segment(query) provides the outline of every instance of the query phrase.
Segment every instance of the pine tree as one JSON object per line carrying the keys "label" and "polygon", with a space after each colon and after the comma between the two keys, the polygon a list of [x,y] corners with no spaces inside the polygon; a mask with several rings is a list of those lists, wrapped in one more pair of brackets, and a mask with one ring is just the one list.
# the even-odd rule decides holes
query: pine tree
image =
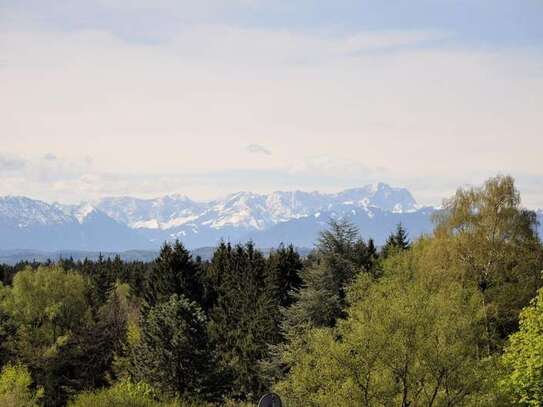
{"label": "pine tree", "polygon": [[411,244],[408,238],[408,233],[400,222],[397,227],[394,233],[393,233],[388,237],[386,242],[382,249],[381,254],[382,258],[386,258],[391,255],[398,252],[409,249]]}
{"label": "pine tree", "polygon": [[299,289],[302,284],[301,272],[303,265],[301,258],[292,245],[285,247],[281,244],[278,249],[271,252],[267,260],[267,270],[266,285],[271,290],[271,294],[276,302],[278,307],[287,307],[292,304],[294,291]]}
{"label": "pine tree", "polygon": [[200,304],[203,302],[203,287],[199,268],[193,260],[189,251],[177,240],[173,245],[166,243],[162,248],[159,256],[155,261],[147,277],[147,286],[145,294],[145,303],[144,312],[149,308],[168,300],[171,295],[175,294],[184,296],[190,300]]}
{"label": "pine tree", "polygon": [[354,252],[353,261],[360,269],[373,275],[377,275],[377,261],[379,257],[373,239],[370,238],[367,243],[364,240],[360,239],[354,244]]}
{"label": "pine tree", "polygon": [[402,250],[406,250],[410,248],[410,242],[408,238],[408,234],[401,223],[400,223],[397,228],[395,240],[397,247],[398,247]]}
{"label": "pine tree", "polygon": [[206,400],[214,399],[216,393],[221,391],[220,380],[217,380],[214,354],[209,343],[205,316],[198,304],[189,300],[182,295],[173,294],[169,299],[156,305],[150,309],[142,322],[141,333],[141,342],[134,354],[133,371],[135,378],[150,384],[169,396],[185,397]]}
{"label": "pine tree", "polygon": [[269,289],[266,285],[266,262],[261,252],[255,249],[254,244],[250,243],[244,246],[239,245],[234,248],[222,243],[215,252],[209,269],[210,279],[216,288],[214,294],[213,304],[210,314],[211,321],[209,327],[213,342],[216,346],[221,364],[231,374],[231,395],[236,398],[253,399],[259,396],[264,390],[258,362],[269,355],[268,341],[276,335],[275,321],[276,319],[274,303]]}
{"label": "pine tree", "polygon": [[103,256],[100,254],[98,261],[93,265],[89,266],[93,269],[90,273],[90,279],[92,287],[93,297],[93,301],[97,308],[104,304],[107,300],[115,285],[115,277],[112,268],[111,259],[104,260]]}

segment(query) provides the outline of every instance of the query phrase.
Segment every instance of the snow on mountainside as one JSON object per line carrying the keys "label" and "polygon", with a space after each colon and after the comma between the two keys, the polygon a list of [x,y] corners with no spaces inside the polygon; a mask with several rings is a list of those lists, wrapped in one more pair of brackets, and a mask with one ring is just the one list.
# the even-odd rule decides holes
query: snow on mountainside
{"label": "snow on mountainside", "polygon": [[[242,192],[229,195],[223,199],[206,202],[196,202],[185,196],[170,195],[155,199],[141,199],[129,197],[105,198],[95,204],[65,205],[57,203],[51,204],[23,197],[0,197],[0,249],[67,250],[83,250],[108,251],[138,249],[155,250],[166,240],[180,239],[189,248],[214,246],[222,239],[235,242],[251,239],[260,247],[275,247],[281,242],[310,247],[331,218],[347,217],[360,228],[362,236],[366,238],[373,237],[377,244],[381,244],[400,221],[407,227],[412,239],[432,230],[431,216],[436,208],[420,208],[408,190],[380,183],[331,194],[298,191],[261,194]],[[537,211],[538,220],[543,223],[543,211]]]}
{"label": "snow on mountainside", "polygon": [[169,195],[164,197],[156,199],[141,199],[129,197],[109,198],[105,198],[99,201],[97,205],[98,208],[112,218],[133,228],[166,229],[182,225],[194,219],[204,211],[206,206],[191,200],[187,196],[175,195]]}
{"label": "snow on mountainside", "polygon": [[84,223],[87,218],[97,212],[97,209],[89,203],[84,203],[77,205],[66,205],[58,203],[54,203],[52,206],[62,211],[66,216],[74,218],[80,224]]}
{"label": "snow on mountainside", "polygon": [[133,248],[145,248],[149,246],[147,238],[136,234],[127,226],[113,219],[89,204],[74,205],[50,204],[37,200],[21,197],[6,197],[0,199],[0,249],[28,249],[51,250],[67,249],[86,250],[101,250],[107,248],[114,250],[127,250]]}
{"label": "snow on mountainside", "polygon": [[344,203],[352,203],[358,206],[373,206],[384,210],[396,212],[409,212],[417,209],[417,204],[410,192],[404,188],[395,188],[383,183],[370,185],[360,188],[346,190],[336,195],[336,199]]}
{"label": "snow on mountainside", "polygon": [[73,218],[67,214],[61,209],[43,202],[24,197],[7,196],[5,197],[0,197],[0,224],[12,226],[16,226],[21,228],[39,225],[55,225],[72,222]]}
{"label": "snow on mountainside", "polygon": [[242,192],[229,195],[225,199],[199,203],[182,196],[167,196],[162,198],[146,200],[125,197],[121,198],[105,198],[98,203],[97,207],[116,220],[133,228],[175,230],[184,225],[190,225],[192,229],[209,227],[217,230],[229,227],[254,230],[263,230],[278,223],[313,215],[318,212],[335,210],[341,212],[345,205],[365,208],[376,207],[381,209],[400,213],[417,210],[416,202],[407,189],[390,187],[386,184],[380,183],[361,188],[351,189],[335,194],[308,193],[299,191],[289,192],[275,192],[267,195]]}

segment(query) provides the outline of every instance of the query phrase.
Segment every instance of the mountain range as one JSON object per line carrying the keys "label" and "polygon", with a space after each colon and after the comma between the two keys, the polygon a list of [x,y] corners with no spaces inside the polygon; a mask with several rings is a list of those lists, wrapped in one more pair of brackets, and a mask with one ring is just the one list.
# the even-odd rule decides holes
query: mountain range
{"label": "mountain range", "polygon": [[[347,217],[358,226],[363,237],[373,237],[377,244],[382,244],[398,223],[403,223],[413,239],[432,230],[431,218],[436,208],[419,206],[408,190],[379,183],[331,194],[299,191],[258,194],[247,192],[238,192],[221,199],[204,202],[194,200],[182,195],[170,195],[154,199],[142,199],[130,197],[108,197],[95,202],[76,205],[51,204],[25,197],[8,196],[0,198],[0,250],[16,250],[63,251],[67,250],[117,252],[131,250],[156,250],[164,241],[178,239],[191,249],[214,246],[222,239],[233,242],[253,240],[258,247],[275,247],[281,242],[301,247],[312,247],[320,232],[331,218]],[[543,220],[543,212],[538,210],[538,217]]]}

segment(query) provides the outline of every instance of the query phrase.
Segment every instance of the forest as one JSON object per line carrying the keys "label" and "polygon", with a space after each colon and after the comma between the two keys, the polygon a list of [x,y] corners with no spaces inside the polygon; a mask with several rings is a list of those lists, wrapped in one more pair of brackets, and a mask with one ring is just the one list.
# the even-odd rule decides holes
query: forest
{"label": "forest", "polygon": [[524,208],[512,177],[496,176],[478,187],[462,188],[444,202],[434,219],[433,233],[413,240],[401,224],[381,248],[345,219],[331,220],[308,256],[301,256],[293,246],[281,245],[266,256],[251,242],[241,244],[219,243],[209,261],[191,255],[180,241],[165,243],[154,262],[125,262],[118,258],[78,261],[68,259],[45,263],[24,263],[0,266],[0,406],[5,407],[169,407],[254,406],[265,392],[277,392],[287,407],[326,406],[543,406],[543,244],[537,236],[536,214]]}

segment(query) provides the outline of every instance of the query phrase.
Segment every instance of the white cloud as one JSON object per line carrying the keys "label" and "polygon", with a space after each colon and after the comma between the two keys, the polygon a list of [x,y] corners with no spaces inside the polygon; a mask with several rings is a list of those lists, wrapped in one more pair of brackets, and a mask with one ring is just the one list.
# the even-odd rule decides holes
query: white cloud
{"label": "white cloud", "polygon": [[[543,124],[540,118],[543,101],[543,57],[538,49],[477,49],[447,43],[439,48],[427,46],[434,41],[449,40],[451,35],[428,31],[407,31],[341,33],[243,28],[214,24],[182,26],[165,41],[153,45],[126,41],[107,31],[30,31],[11,24],[0,29],[0,52],[2,56],[0,105],[3,115],[0,131],[2,149],[15,156],[42,157],[40,163],[18,173],[15,183],[13,163],[0,159],[0,168],[12,167],[9,179],[2,175],[1,193],[45,194],[63,199],[80,193],[81,199],[102,194],[146,194],[185,187],[184,194],[214,194],[214,175],[242,169],[280,174],[311,175],[300,187],[318,186],[320,175],[334,176],[339,183],[377,176],[411,185],[426,193],[417,181],[433,175],[431,187],[438,191],[447,180],[470,180],[474,174],[500,172],[541,176],[540,153],[543,149]],[[210,174],[202,187],[193,183],[183,184],[182,174]],[[264,160],[260,154],[246,154],[246,148],[253,145],[274,153]],[[429,193],[422,201],[437,203],[440,197]],[[43,159],[51,151],[62,160]],[[543,196],[531,201],[543,207]],[[275,180],[262,188],[278,186]],[[86,158],[88,154],[94,158],[91,165]]]}
{"label": "white cloud", "polygon": [[251,153],[268,155],[272,155],[271,151],[267,148],[261,145],[257,144],[248,144],[245,149],[249,152]]}
{"label": "white cloud", "polygon": [[4,176],[4,175],[22,170],[25,166],[25,161],[20,159],[20,158],[5,154],[0,153],[0,176]]}

